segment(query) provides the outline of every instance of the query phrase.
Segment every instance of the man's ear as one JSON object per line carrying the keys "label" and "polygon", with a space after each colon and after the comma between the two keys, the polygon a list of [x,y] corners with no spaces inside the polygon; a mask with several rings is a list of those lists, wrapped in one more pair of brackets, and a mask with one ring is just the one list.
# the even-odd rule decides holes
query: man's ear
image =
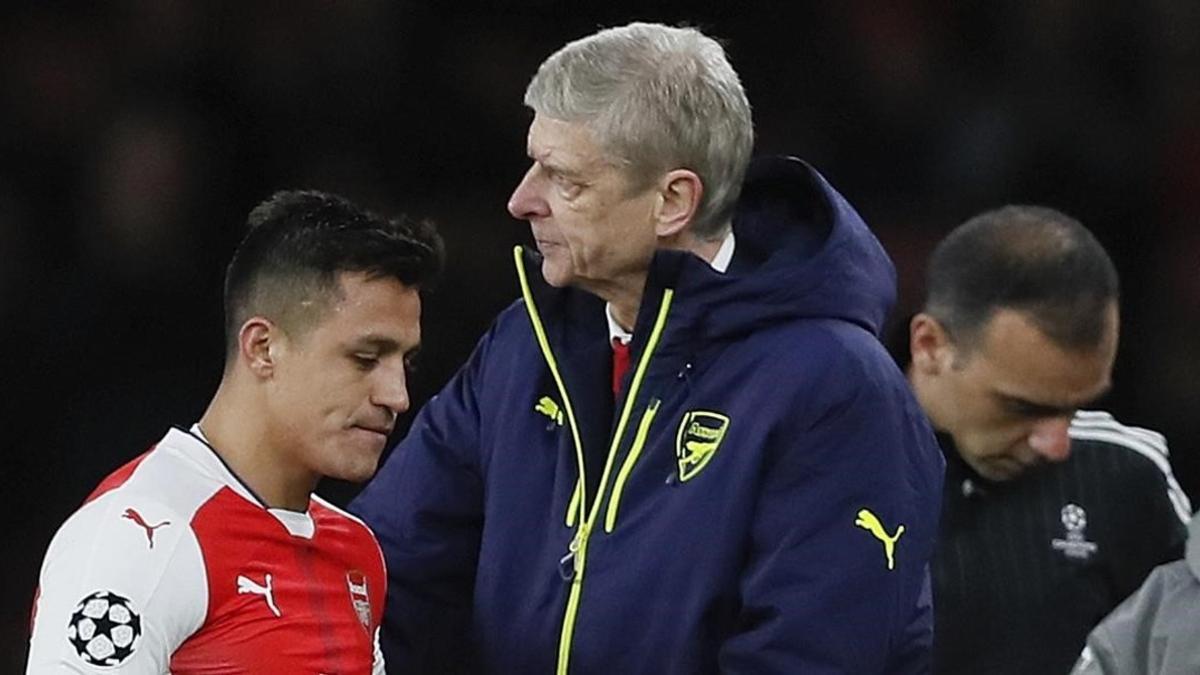
{"label": "man's ear", "polygon": [[238,358],[252,374],[262,379],[269,379],[274,373],[276,355],[281,346],[280,342],[283,338],[283,333],[279,327],[266,318],[255,316],[247,320],[240,329],[238,335]]}
{"label": "man's ear", "polygon": [[655,233],[660,238],[673,238],[685,230],[691,223],[699,206],[704,190],[701,179],[695,172],[685,169],[676,169],[666,173],[660,181],[658,189],[658,202],[655,209]]}
{"label": "man's ear", "polygon": [[944,326],[935,317],[923,312],[913,317],[910,323],[910,348],[912,368],[926,375],[937,375],[950,366],[953,361],[955,348]]}

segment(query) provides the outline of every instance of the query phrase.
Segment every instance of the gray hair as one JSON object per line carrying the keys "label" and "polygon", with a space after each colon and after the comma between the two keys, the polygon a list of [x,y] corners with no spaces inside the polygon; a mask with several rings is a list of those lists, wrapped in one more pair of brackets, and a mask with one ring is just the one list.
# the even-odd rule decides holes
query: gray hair
{"label": "gray hair", "polygon": [[704,190],[691,229],[700,238],[715,239],[724,236],[740,191],[754,140],[750,107],[740,81],[720,43],[695,29],[646,23],[634,23],[604,30],[567,44],[544,61],[526,89],[524,103],[536,112],[561,121],[585,124],[614,161],[628,170],[637,187],[644,187],[664,171],[685,167],[700,176]]}

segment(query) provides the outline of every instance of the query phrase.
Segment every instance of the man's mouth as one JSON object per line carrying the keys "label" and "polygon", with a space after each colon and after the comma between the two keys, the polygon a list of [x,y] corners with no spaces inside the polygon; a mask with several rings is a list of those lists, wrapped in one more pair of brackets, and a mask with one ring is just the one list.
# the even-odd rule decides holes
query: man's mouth
{"label": "man's mouth", "polygon": [[357,424],[354,428],[378,434],[386,437],[390,435],[391,429],[384,426],[377,426]]}

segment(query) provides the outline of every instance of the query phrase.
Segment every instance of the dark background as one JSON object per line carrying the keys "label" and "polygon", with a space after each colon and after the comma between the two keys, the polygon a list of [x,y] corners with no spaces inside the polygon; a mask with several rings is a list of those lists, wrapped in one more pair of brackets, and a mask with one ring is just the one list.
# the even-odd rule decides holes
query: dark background
{"label": "dark background", "polygon": [[[218,381],[222,363],[220,277],[250,208],[277,188],[310,187],[338,192],[377,209],[436,219],[450,245],[448,277],[425,307],[426,343],[412,389],[418,405],[449,377],[497,311],[517,296],[509,247],[528,240],[527,226],[508,217],[503,204],[525,169],[524,138],[530,115],[520,103],[525,84],[542,59],[568,40],[636,18],[690,23],[724,39],[754,106],[758,153],[795,153],[813,162],[861,211],[896,260],[902,295],[889,339],[894,347],[921,294],[922,261],[941,235],[975,212],[1010,202],[1042,202],[1073,214],[1094,230],[1116,259],[1124,284],[1122,345],[1108,407],[1124,421],[1167,433],[1178,477],[1195,500],[1200,491],[1200,95],[1200,4],[1189,0],[1101,3],[1067,0],[1022,3],[920,1],[746,4],[719,9],[623,2],[430,3],[373,1],[261,3],[139,0],[105,3],[104,9],[62,1],[10,6],[0,12],[0,413],[5,490],[0,672],[22,670],[29,607],[42,554],[54,530],[104,475],[157,440],[168,425],[197,420]],[[354,494],[351,486],[329,484],[321,491],[340,503]]]}

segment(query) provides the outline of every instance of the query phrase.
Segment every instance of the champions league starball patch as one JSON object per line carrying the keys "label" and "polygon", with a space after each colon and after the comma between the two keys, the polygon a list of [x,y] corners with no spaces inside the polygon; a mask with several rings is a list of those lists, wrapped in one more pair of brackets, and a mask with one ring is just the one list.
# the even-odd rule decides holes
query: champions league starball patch
{"label": "champions league starball patch", "polygon": [[130,600],[110,591],[96,591],[80,601],[70,619],[67,634],[67,638],[85,664],[102,667],[119,666],[136,652],[142,635],[141,617],[135,610]]}

